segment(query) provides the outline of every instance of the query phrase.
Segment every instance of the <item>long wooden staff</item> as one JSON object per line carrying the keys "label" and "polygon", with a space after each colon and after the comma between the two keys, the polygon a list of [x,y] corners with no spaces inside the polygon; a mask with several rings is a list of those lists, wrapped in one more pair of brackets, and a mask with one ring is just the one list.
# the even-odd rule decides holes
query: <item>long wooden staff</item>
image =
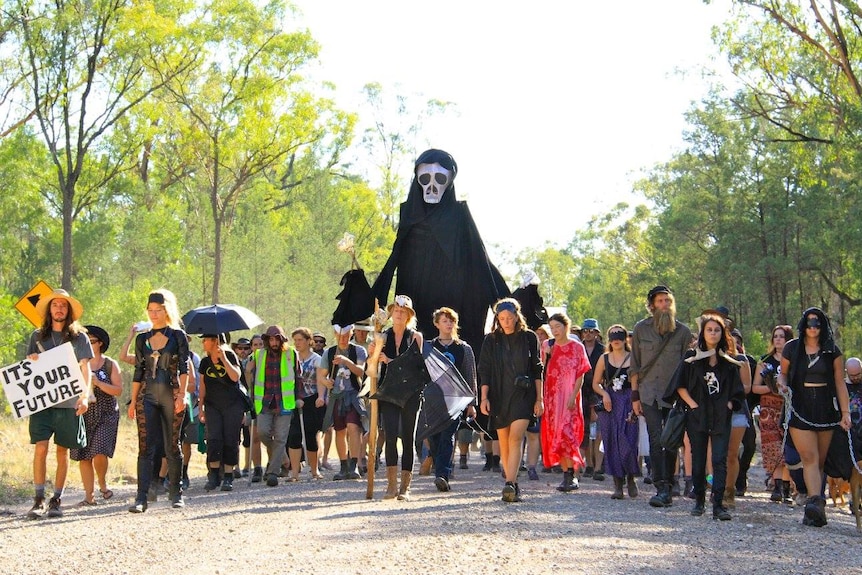
{"label": "long wooden staff", "polygon": [[[370,405],[368,450],[367,459],[368,463],[366,499],[373,499],[374,479],[376,465],[377,449],[378,417],[378,399],[370,399]],[[380,321],[379,302],[375,298],[375,310],[372,320],[374,344],[374,352],[368,359],[366,363],[366,372],[370,380],[370,397],[376,394],[378,382],[378,372],[379,357],[384,344],[382,333],[382,325]]]}

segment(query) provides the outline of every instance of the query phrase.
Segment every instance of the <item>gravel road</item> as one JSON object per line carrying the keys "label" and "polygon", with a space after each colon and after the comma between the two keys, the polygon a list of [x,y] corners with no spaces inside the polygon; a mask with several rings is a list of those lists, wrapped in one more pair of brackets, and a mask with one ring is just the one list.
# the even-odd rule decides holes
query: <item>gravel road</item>
{"label": "gravel road", "polygon": [[114,487],[115,498],[94,508],[75,508],[82,492],[70,489],[64,498],[64,518],[26,520],[27,502],[0,511],[0,565],[5,573],[76,574],[196,574],[285,573],[346,574],[457,573],[498,574],[589,573],[598,575],[624,573],[771,574],[812,573],[857,574],[862,572],[862,538],[848,509],[827,508],[829,524],[821,529],[801,525],[802,509],[768,502],[768,494],[759,491],[738,499],[732,522],[713,521],[710,515],[690,517],[691,500],[677,498],[672,508],[656,510],[646,504],[653,490],[645,485],[636,500],[611,501],[612,481],[582,480],[580,491],[564,495],[555,490],[561,475],[540,473],[540,481],[522,481],[523,503],[507,504],[500,501],[501,478],[474,465],[472,470],[457,470],[450,493],[438,493],[431,477],[414,477],[413,501],[384,501],[385,473],[377,472],[375,500],[365,500],[365,482],[310,481],[303,472],[303,481],[270,488],[237,480],[233,493],[203,491],[204,478],[193,478],[185,510],[173,510],[163,496],[142,516],[125,511],[133,497],[133,487]]}

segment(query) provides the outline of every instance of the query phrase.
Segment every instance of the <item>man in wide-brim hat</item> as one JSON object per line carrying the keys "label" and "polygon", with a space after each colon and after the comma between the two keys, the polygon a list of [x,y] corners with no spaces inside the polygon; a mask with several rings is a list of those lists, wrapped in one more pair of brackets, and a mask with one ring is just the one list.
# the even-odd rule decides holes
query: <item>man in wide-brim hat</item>
{"label": "man in wide-brim hat", "polygon": [[[32,361],[37,361],[41,353],[69,342],[72,346],[83,377],[80,395],[31,415],[29,423],[30,442],[34,445],[34,482],[35,492],[34,503],[27,516],[32,519],[44,516],[53,517],[62,517],[61,501],[69,465],[69,449],[86,447],[86,430],[82,415],[87,411],[92,386],[89,359],[93,357],[92,347],[84,329],[78,321],[83,313],[83,306],[65,290],[59,289],[40,299],[34,307],[42,319],[41,327],[33,332],[28,343],[27,358]],[[45,504],[45,489],[49,443],[53,436],[56,447],[57,468],[55,476],[53,497]]]}

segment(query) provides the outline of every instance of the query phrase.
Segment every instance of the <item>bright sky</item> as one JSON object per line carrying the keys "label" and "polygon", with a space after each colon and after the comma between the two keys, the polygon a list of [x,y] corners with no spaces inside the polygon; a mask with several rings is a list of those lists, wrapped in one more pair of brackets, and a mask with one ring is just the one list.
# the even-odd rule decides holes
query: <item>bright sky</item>
{"label": "bright sky", "polygon": [[[451,152],[460,167],[455,186],[460,199],[466,199],[492,257],[549,242],[564,246],[589,219],[620,201],[637,202],[631,186],[652,165],[665,160],[682,147],[683,113],[707,92],[699,70],[724,63],[710,40],[710,27],[728,18],[729,0],[717,0],[706,6],[701,0],[535,1],[530,3],[505,1],[441,0],[431,3],[402,0],[294,0],[304,15],[300,21],[321,45],[321,67],[317,75],[336,84],[336,100],[343,109],[360,110],[363,84],[378,81],[390,93],[416,94],[456,103],[458,117],[429,122],[418,152],[433,146]],[[353,150],[359,165],[367,160],[362,149]],[[409,186],[411,164],[404,175],[404,194]]]}

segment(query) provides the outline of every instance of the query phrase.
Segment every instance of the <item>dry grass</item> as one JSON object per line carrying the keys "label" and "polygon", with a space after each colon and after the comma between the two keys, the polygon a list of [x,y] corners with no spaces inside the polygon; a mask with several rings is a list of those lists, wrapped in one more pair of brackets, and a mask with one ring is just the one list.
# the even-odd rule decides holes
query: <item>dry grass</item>
{"label": "dry grass", "polygon": [[[17,503],[32,497],[33,487],[32,465],[33,461],[33,446],[29,443],[28,419],[18,420],[3,414],[0,418],[0,496],[0,504]],[[110,462],[108,473],[108,483],[113,486],[127,484],[133,484],[136,480],[137,456],[137,433],[133,422],[124,416],[120,423],[117,445],[114,457]],[[189,471],[191,477],[206,475],[204,456],[193,449]],[[76,462],[71,461],[66,486],[81,488],[81,479]],[[52,489],[54,474],[56,467],[56,454],[53,448],[49,449],[47,482],[48,490]]]}

